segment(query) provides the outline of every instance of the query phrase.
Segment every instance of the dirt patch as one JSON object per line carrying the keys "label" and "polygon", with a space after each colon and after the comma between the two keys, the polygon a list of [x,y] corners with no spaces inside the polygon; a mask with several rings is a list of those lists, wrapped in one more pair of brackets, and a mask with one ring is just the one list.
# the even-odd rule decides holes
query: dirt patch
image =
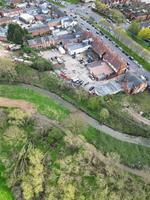
{"label": "dirt patch", "polygon": [[36,112],[36,108],[30,103],[23,100],[19,100],[0,97],[0,107],[6,107],[15,108],[19,108],[28,113],[33,114]]}

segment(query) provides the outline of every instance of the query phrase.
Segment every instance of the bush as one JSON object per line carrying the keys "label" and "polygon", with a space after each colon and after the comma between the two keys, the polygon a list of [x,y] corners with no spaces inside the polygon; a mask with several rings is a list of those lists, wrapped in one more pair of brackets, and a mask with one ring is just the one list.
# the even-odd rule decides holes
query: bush
{"label": "bush", "polygon": [[106,108],[102,108],[100,112],[100,121],[104,121],[108,119],[109,117],[109,112]]}
{"label": "bush", "polygon": [[36,69],[41,72],[48,71],[54,69],[52,67],[52,63],[43,58],[39,57],[36,56],[32,61],[33,61],[33,63],[31,67],[35,69]]}

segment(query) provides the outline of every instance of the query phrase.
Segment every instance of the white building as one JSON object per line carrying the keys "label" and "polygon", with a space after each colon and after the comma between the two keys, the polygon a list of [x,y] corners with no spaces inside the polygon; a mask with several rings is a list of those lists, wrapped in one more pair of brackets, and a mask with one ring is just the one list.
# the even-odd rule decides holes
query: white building
{"label": "white building", "polygon": [[20,15],[20,21],[21,19],[24,23],[31,24],[33,22],[34,18],[35,17],[31,15],[26,13],[24,13]]}
{"label": "white building", "polygon": [[91,47],[91,45],[87,44],[85,45],[81,43],[79,44],[68,45],[67,49],[70,56],[71,55],[78,54],[83,52],[87,50],[87,49]]}

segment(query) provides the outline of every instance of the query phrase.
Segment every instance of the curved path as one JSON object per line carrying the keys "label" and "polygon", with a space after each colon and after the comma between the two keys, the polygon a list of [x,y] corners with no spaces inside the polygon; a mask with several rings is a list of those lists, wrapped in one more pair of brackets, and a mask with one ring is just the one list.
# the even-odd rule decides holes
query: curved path
{"label": "curved path", "polygon": [[71,111],[69,112],[79,112],[80,114],[85,120],[89,125],[106,134],[111,136],[116,139],[121,141],[136,144],[141,145],[146,147],[150,147],[150,139],[140,137],[132,136],[116,131],[104,125],[101,125],[98,121],[94,119],[84,112],[77,108],[72,104],[63,99],[59,96],[45,89],[40,88],[32,85],[22,84],[20,85],[24,86],[22,87],[29,88],[40,93],[49,97],[60,104],[61,105],[65,107]]}
{"label": "curved path", "polygon": [[[9,107],[20,108],[26,112],[28,112],[32,114],[36,120],[41,120],[48,123],[55,125],[57,127],[62,129],[67,135],[71,135],[72,133],[67,129],[66,129],[57,122],[54,120],[52,120],[45,116],[40,114],[41,113],[37,113],[35,107],[30,103],[23,100],[17,100],[6,98],[0,97],[0,106],[5,107]],[[133,174],[141,177],[147,182],[149,183],[150,181],[150,172],[149,170],[145,170],[131,169],[131,168],[119,163],[114,164],[122,170]],[[79,137],[80,143],[91,151],[96,155],[98,156],[98,158],[106,164],[108,164],[109,158],[106,157],[91,144],[89,143],[85,143],[85,141],[81,141],[84,139]]]}

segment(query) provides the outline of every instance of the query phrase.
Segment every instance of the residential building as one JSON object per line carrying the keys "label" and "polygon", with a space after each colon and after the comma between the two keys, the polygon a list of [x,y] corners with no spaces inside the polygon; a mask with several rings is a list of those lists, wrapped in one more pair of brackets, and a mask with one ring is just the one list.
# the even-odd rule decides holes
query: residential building
{"label": "residential building", "polygon": [[124,77],[123,84],[124,91],[129,94],[135,94],[141,92],[143,92],[147,87],[147,82],[145,78],[137,75],[138,74],[131,73],[133,72],[128,71],[128,73],[127,71]]}
{"label": "residential building", "polygon": [[38,25],[29,28],[27,29],[28,33],[29,33],[33,36],[40,36],[50,33],[50,30],[48,25],[46,24],[42,24],[40,25],[36,26]]}
{"label": "residential building", "polygon": [[6,25],[12,23],[12,19],[9,17],[1,17],[0,20],[0,25]]}
{"label": "residential building", "polygon": [[0,15],[3,17],[12,17],[17,16],[24,12],[25,11],[21,8],[16,8],[12,9],[6,9],[0,10]]}
{"label": "residential building", "polygon": [[93,39],[93,43],[92,41],[91,45],[94,51],[98,54],[100,58],[106,62],[111,67],[115,73],[115,75],[119,75],[124,73],[126,70],[127,66],[127,62],[122,59],[119,55],[114,52],[108,47],[107,47],[101,39],[92,33],[87,31],[86,30],[85,35],[86,37],[91,38]]}

